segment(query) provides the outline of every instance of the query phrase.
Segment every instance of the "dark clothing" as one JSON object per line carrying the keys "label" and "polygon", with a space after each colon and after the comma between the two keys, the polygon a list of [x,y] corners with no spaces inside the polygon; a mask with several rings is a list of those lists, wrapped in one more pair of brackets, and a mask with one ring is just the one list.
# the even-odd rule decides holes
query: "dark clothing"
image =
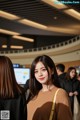
{"label": "dark clothing", "polygon": [[26,104],[26,100],[24,95],[19,95],[19,96],[14,98],[4,99],[0,98],[0,112],[6,110],[10,112],[10,119],[8,120],[27,120],[27,115]]}
{"label": "dark clothing", "polygon": [[26,92],[29,88],[29,78],[24,85],[24,89]]}
{"label": "dark clothing", "polygon": [[60,85],[61,88],[63,88],[63,86],[65,79],[66,73],[64,73],[60,75],[59,74],[58,78]]}
{"label": "dark clothing", "polygon": [[29,88],[29,79],[28,79],[25,84],[24,87],[26,98],[26,104],[27,104],[31,96],[31,94]]}
{"label": "dark clothing", "polygon": [[[80,82],[76,79],[71,79],[69,80],[65,80],[64,85],[63,83],[63,88],[67,91],[68,95],[69,95],[69,92],[73,92],[77,91],[78,93],[77,97],[80,104]],[[73,96],[69,96],[70,99],[71,103],[71,107],[73,113],[73,109],[74,99],[74,94]]]}

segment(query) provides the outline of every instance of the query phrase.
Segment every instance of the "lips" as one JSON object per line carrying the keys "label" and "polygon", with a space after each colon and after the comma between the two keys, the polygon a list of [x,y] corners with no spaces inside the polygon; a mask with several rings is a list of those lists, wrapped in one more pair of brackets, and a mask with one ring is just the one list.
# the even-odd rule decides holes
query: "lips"
{"label": "lips", "polygon": [[41,78],[38,79],[40,80],[44,80],[45,77]]}

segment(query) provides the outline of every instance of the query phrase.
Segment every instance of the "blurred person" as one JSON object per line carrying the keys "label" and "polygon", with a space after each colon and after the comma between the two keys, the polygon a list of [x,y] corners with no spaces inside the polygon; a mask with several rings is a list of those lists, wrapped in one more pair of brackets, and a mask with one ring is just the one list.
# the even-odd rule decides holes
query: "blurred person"
{"label": "blurred person", "polygon": [[65,70],[65,65],[63,64],[57,64],[56,66],[56,70],[58,75],[59,82],[62,89],[63,87],[63,83],[65,80],[66,73],[64,72]]}
{"label": "blurred person", "polygon": [[71,105],[71,109],[73,114],[74,106],[74,96],[77,96],[77,98],[80,104],[80,83],[77,79],[77,77],[76,68],[74,67],[69,67],[66,73],[66,79],[63,86],[64,86],[64,88],[67,92],[70,99]]}
{"label": "blurred person", "polygon": [[80,81],[80,73],[77,75],[77,79]]}
{"label": "blurred person", "polygon": [[6,56],[0,56],[0,119],[4,119],[8,120],[6,119],[13,120],[27,120],[27,115],[26,104],[26,100],[24,91],[22,87],[18,85],[16,81],[14,72],[13,65],[10,59]]}
{"label": "blurred person", "polygon": [[29,87],[29,80],[31,79],[28,79],[24,85],[24,87],[26,98],[26,104],[27,104],[31,96],[30,90]]}
{"label": "blurred person", "polygon": [[55,65],[53,61],[50,57],[46,55],[41,55],[43,56],[39,56],[34,59],[31,66],[31,71],[30,76],[29,87],[32,95],[30,100],[27,105],[28,115],[28,116],[27,120],[58,120],[72,120],[72,116],[70,106],[70,102],[67,94],[65,90],[61,89],[58,81],[58,78]]}
{"label": "blurred person", "polygon": [[27,79],[25,85],[24,83],[24,87],[25,91],[29,89],[29,80],[31,79]]}

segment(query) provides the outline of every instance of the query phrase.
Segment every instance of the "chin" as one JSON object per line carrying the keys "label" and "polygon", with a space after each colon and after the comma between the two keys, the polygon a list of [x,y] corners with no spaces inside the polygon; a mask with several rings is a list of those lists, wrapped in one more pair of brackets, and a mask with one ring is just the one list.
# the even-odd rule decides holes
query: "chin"
{"label": "chin", "polygon": [[47,81],[38,81],[42,84],[47,84]]}

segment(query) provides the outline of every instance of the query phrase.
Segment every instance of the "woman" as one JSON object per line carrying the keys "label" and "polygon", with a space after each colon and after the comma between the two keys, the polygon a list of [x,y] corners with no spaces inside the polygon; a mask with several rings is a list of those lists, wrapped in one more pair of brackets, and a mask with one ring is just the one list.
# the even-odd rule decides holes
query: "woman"
{"label": "woman", "polygon": [[78,96],[77,97],[80,104],[80,83],[77,79],[77,75],[75,67],[69,67],[66,73],[66,75],[63,87],[67,92],[70,99],[71,105],[72,114],[73,112],[74,107],[73,109],[74,102],[74,96]]}
{"label": "woman", "polygon": [[4,56],[0,56],[0,119],[4,119],[8,120],[6,119],[13,120],[26,120],[27,118],[26,104],[26,100],[24,92],[24,90],[17,84],[14,73],[13,65],[11,61],[8,57]]}
{"label": "woman", "polygon": [[[63,89],[57,87],[59,87],[59,86],[57,74],[54,62],[52,60],[49,56],[45,55],[41,55],[43,56],[39,56],[33,60],[35,61],[32,62],[31,69],[31,77],[29,82],[31,94],[32,94],[31,100],[29,101],[27,106],[28,114],[28,118],[26,119],[31,120],[53,120],[53,119],[56,120],[72,120],[72,116],[70,108],[69,101],[67,94]],[[56,95],[56,99],[55,103],[56,104],[53,103],[55,93],[57,92],[55,91],[58,91]],[[54,111],[52,113],[52,109],[54,105],[56,106],[54,107]],[[52,116],[52,119],[51,118]]]}

